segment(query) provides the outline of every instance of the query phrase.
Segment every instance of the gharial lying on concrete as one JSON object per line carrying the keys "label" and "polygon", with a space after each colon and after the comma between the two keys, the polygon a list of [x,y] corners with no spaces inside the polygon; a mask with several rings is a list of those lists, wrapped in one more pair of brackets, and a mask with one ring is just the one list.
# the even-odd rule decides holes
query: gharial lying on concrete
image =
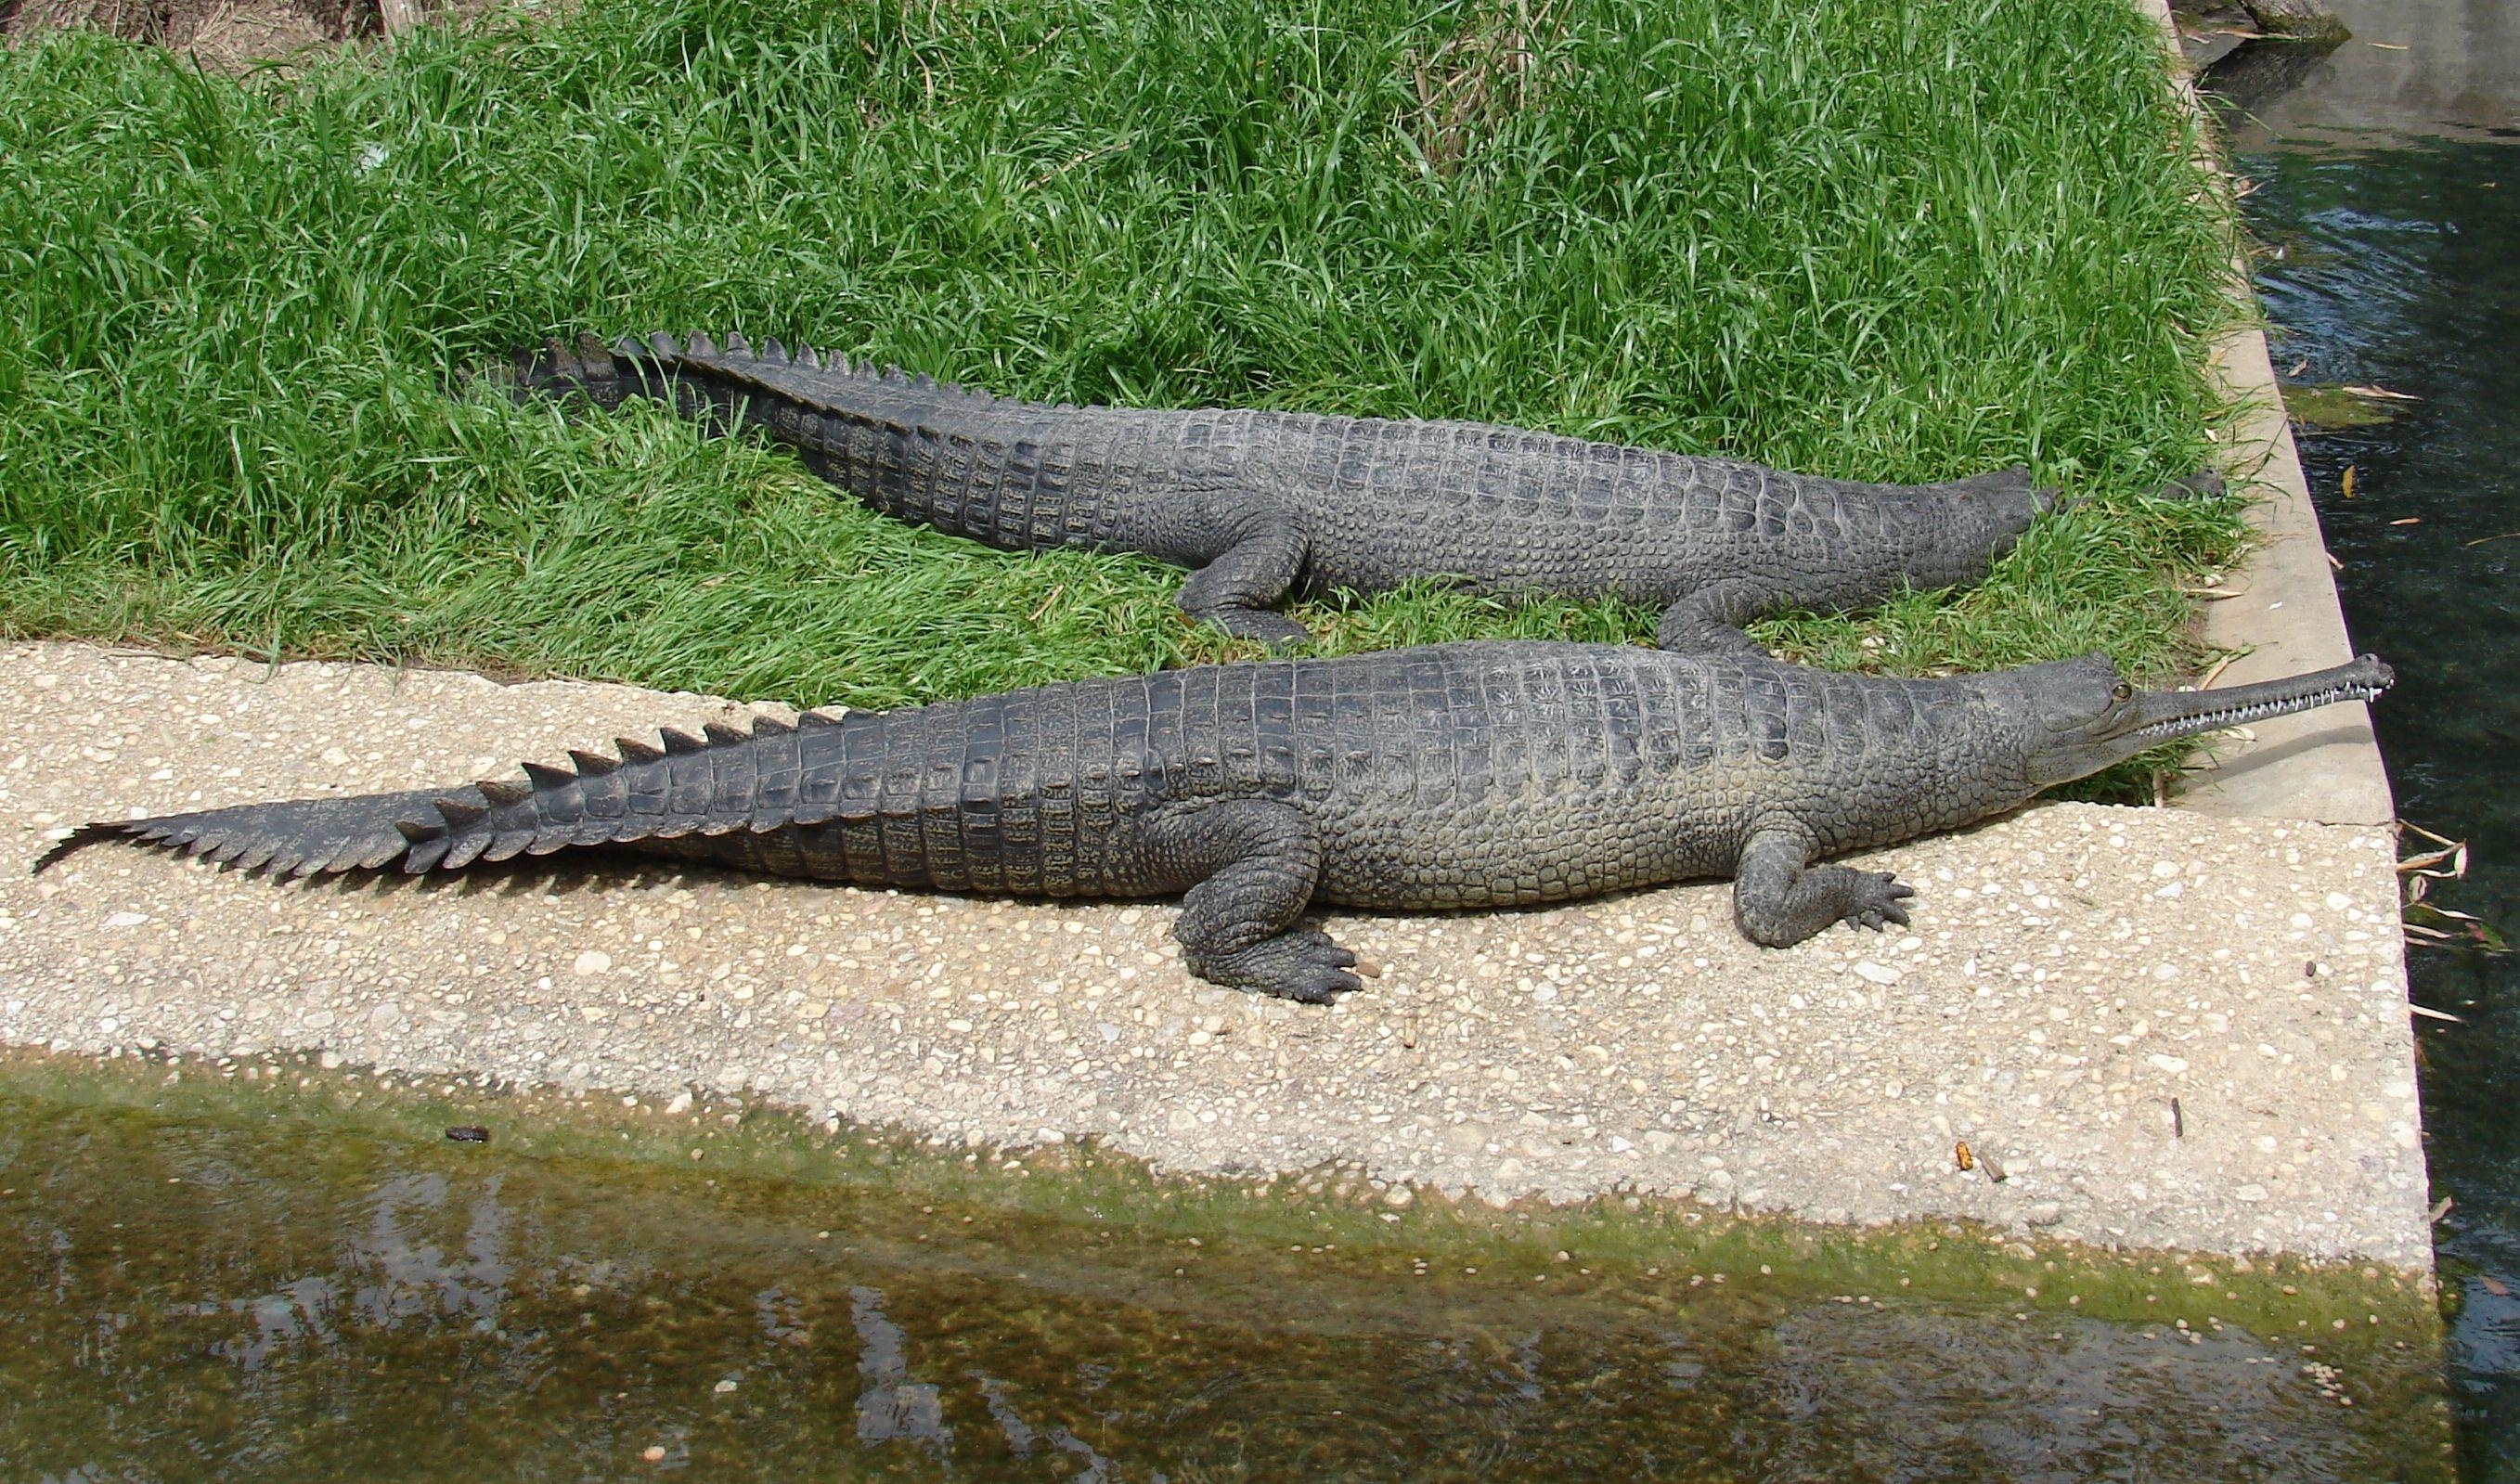
{"label": "gharial lying on concrete", "polygon": [[[1783,608],[1840,609],[1980,578],[2055,497],[2017,468],[1951,483],[1917,486],[1856,483],[1780,472],[1760,467],[1469,423],[1374,420],[1262,411],[1170,411],[1029,404],[780,346],[659,335],[607,346],[593,338],[520,355],[509,386],[520,401],[550,392],[610,408],[634,397],[659,400],[722,427],[749,425],[797,449],[813,471],[886,513],[1016,552],[1065,546],[1133,551],[1195,570],[1178,598],[1187,613],[1277,647],[1303,640],[1305,629],[1270,607],[1295,586],[1380,593],[1417,578],[1453,579],[1479,593],[1618,598],[1664,607],[1663,648],[1753,650],[1735,625]],[[2184,485],[2220,488],[2210,473]]]}
{"label": "gharial lying on concrete", "polygon": [[410,874],[577,846],[606,846],[850,883],[1061,897],[1187,894],[1175,930],[1190,970],[1218,983],[1317,1003],[1360,987],[1352,956],[1300,918],[1313,900],[1385,909],[1445,909],[1539,903],[1730,873],[1739,927],[1760,944],[1789,946],[1834,923],[1906,922],[1907,888],[1889,876],[1813,861],[1966,824],[2168,740],[2383,692],[2395,677],[2373,657],[2292,679],[2212,692],[2137,693],[2102,656],[1948,679],[1903,680],[1819,671],[1758,658],[1561,643],[1471,642],[1351,656],[1202,666],[1132,678],[1080,681],[916,709],[662,735],[662,747],[623,739],[618,759],[577,751],[572,769],[526,764],[526,779],[387,794],[270,803],[86,826],[36,863],[118,835],[292,876],[400,865]]}

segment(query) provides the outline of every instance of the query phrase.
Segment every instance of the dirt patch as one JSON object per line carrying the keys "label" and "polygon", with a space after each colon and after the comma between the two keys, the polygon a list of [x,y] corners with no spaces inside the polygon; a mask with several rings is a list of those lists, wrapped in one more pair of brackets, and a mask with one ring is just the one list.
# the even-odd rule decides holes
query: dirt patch
{"label": "dirt patch", "polygon": [[12,42],[57,30],[86,27],[182,52],[213,70],[233,70],[364,38],[377,38],[406,29],[436,13],[413,0],[0,0],[0,37]]}

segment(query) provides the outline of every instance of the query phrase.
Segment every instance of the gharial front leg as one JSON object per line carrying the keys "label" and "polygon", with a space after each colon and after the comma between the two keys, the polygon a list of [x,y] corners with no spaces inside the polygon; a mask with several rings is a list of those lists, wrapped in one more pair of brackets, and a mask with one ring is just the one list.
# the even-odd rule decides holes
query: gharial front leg
{"label": "gharial front leg", "polygon": [[1811,937],[1837,921],[1880,930],[1889,922],[1907,925],[1910,920],[1902,901],[1914,893],[1891,875],[1834,866],[1808,867],[1813,844],[1806,832],[1790,825],[1762,826],[1741,852],[1735,875],[1734,908],[1737,924],[1745,935],[1766,947],[1787,947]]}
{"label": "gharial front leg", "polygon": [[1658,625],[1656,647],[1668,652],[1766,656],[1766,652],[1740,627],[1768,610],[1773,602],[1764,591],[1747,582],[1717,582],[1701,587],[1667,607]]}
{"label": "gharial front leg", "polygon": [[1272,608],[1291,589],[1306,555],[1305,540],[1289,521],[1270,520],[1250,530],[1189,578],[1177,598],[1178,606],[1193,619],[1213,621],[1237,637],[1256,639],[1276,651],[1306,642],[1312,636],[1300,623]]}
{"label": "gharial front leg", "polygon": [[1321,875],[1320,841],[1309,817],[1290,805],[1260,799],[1232,799],[1174,807],[1149,821],[1144,833],[1161,877],[1192,881],[1174,928],[1190,971],[1216,983],[1313,1004],[1328,1004],[1337,995],[1364,987],[1350,970],[1357,959],[1318,928],[1299,923]]}

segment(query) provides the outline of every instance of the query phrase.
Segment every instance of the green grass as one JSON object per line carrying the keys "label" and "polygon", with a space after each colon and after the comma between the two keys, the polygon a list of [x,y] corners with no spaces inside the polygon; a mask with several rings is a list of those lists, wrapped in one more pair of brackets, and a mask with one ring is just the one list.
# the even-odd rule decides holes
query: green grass
{"label": "green grass", "polygon": [[[781,456],[644,415],[585,423],[441,395],[451,374],[552,332],[726,328],[812,342],[1028,397],[1477,418],[1871,479],[1939,479],[2021,460],[2097,503],[2044,526],[1980,589],[1761,631],[1802,657],[1893,670],[1991,666],[2103,648],[2154,677],[2192,658],[2179,576],[2234,552],[2234,507],[2147,501],[2141,492],[2209,460],[2201,341],[2227,315],[2228,221],[2198,191],[2191,131],[2162,88],[2155,33],[2123,0],[1577,1],[1517,83],[1499,74],[1458,130],[1426,122],[1418,82],[1498,56],[1491,8],[1396,0],[1320,8],[1278,0],[986,0],[837,6],[794,0],[620,0],[552,21],[521,14],[251,78],[203,75],[175,56],[81,34],[0,53],[0,630],[572,674],[813,703],[886,705],[1240,652],[1173,613],[1178,572],[1134,559],[1001,555],[871,517]],[[1505,607],[1428,589],[1309,609],[1328,652],[1475,634],[1644,637],[1651,616],[1615,606]]]}

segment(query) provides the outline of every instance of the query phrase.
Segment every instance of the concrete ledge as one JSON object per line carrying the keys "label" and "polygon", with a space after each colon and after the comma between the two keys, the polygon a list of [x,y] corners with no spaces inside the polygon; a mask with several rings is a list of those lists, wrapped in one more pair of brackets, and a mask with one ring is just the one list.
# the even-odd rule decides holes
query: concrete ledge
{"label": "concrete ledge", "polygon": [[[2353,655],[2331,569],[2261,327],[2249,322],[2225,333],[2212,348],[2209,369],[2222,395],[2240,411],[2225,470],[2255,501],[2249,513],[2259,540],[2229,596],[2205,605],[2202,637],[2215,648],[2240,652],[2218,677],[2224,685],[2249,684],[2343,663]],[[2192,777],[2179,807],[2211,815],[2312,820],[2334,824],[2388,825],[2396,819],[2393,800],[2366,706],[2341,705],[2255,724],[2250,742],[2220,747],[2216,768]],[[2211,122],[2190,82],[2166,0],[2136,0],[2161,28],[2185,106],[2202,121]],[[2211,157],[2199,162],[2213,190],[2225,192],[2227,172]],[[2250,280],[2246,260],[2234,260],[2235,291],[2247,299]]]}
{"label": "concrete ledge", "polygon": [[22,874],[51,830],[97,816],[461,780],[734,709],[706,698],[572,683],[503,687],[464,674],[115,654],[79,645],[0,650],[0,1040],[89,1053],[155,1042],[191,1056],[320,1047],[356,1062],[654,1094],[714,1087],[927,1135],[1019,1146],[1089,1136],[1174,1172],[1279,1173],[1346,1159],[1402,1186],[1577,1200],[1613,1189],[1848,1223],[1950,1215],[2110,1244],[2363,1259],[2421,1274],[2430,1252],[2387,831],[2060,804],[1878,856],[1920,889],[1914,931],[1894,937],[1836,930],[1786,953],[1753,949],[1731,927],[1728,887],[1703,884],[1533,913],[1333,920],[1332,929],[1382,968],[1366,993],[1328,1012],[1203,987],[1180,969],[1167,906],[1053,906],[864,892],[622,862],[540,862],[465,878],[276,884],[124,847],[92,848],[39,879]]}

